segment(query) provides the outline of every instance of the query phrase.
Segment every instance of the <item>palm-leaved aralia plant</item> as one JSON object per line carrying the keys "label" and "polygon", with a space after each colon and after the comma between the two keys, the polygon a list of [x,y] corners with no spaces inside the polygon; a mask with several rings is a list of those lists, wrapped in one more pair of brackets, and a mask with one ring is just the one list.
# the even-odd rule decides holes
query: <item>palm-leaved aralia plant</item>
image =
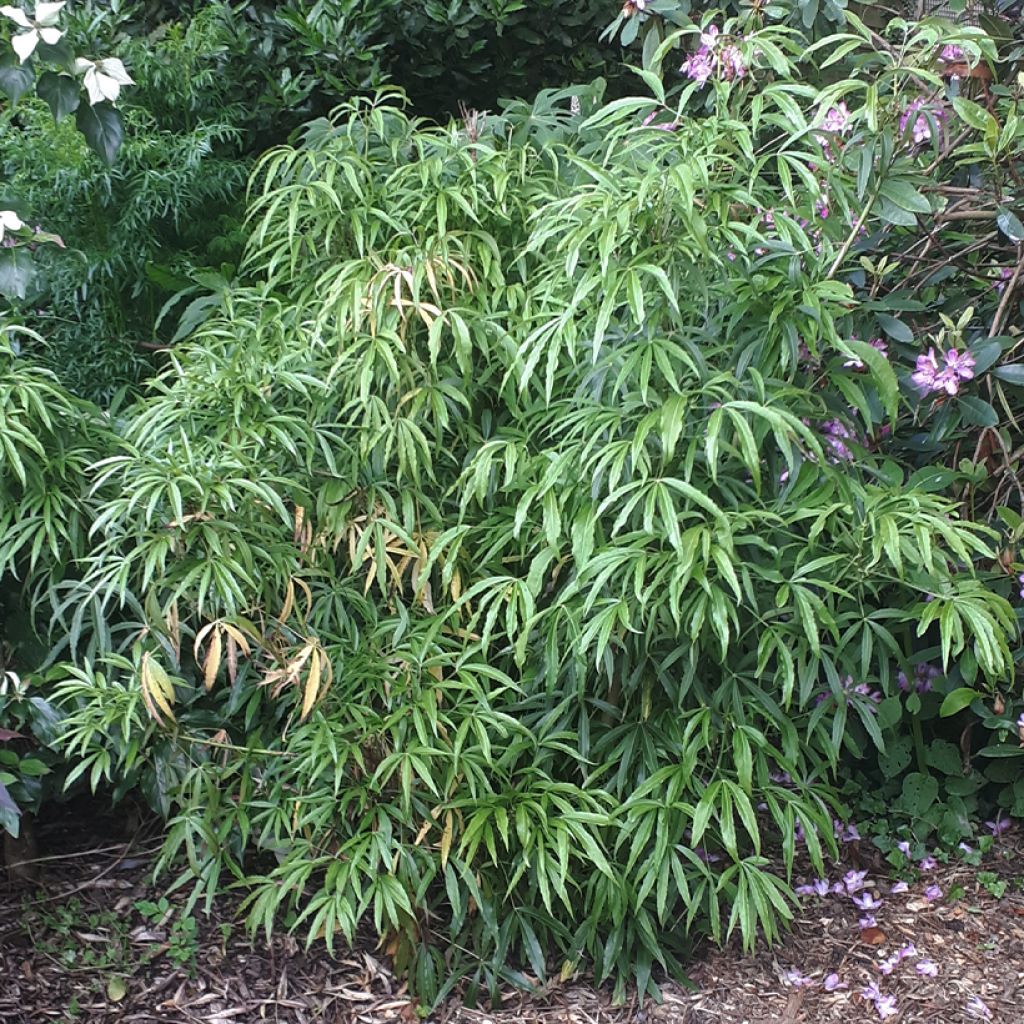
{"label": "palm-leaved aralia plant", "polygon": [[[110,615],[137,616],[138,629],[102,667],[84,659],[67,671],[68,744],[96,779],[120,769],[149,770],[172,818],[165,861],[180,853],[209,897],[226,872],[250,885],[250,922],[268,927],[287,910],[312,939],[349,939],[368,920],[427,1000],[465,980],[468,994],[592,966],[598,976],[654,992],[653,972],[677,969],[693,935],[774,937],[791,913],[790,873],[801,847],[818,866],[833,847],[833,773],[841,753],[881,743],[879,717],[923,635],[952,662],[968,650],[989,680],[1010,672],[1011,608],[976,573],[991,555],[985,531],[959,519],[953,503],[908,481],[886,453],[908,399],[884,353],[854,336],[861,310],[840,274],[886,188],[918,203],[919,155],[899,134],[907,68],[931,43],[919,40],[867,82],[846,80],[822,94],[796,80],[789,33],[768,29],[735,41],[730,73],[711,76],[709,114],[688,116],[700,82],[671,91],[646,70],[653,97],[563,105],[536,146],[527,121],[491,117],[472,135],[410,120],[394,95],[352,104],[262,160],[253,184],[247,287],[235,290],[124,424],[122,450],[96,470],[106,495],[83,588]],[[840,102],[871,156],[830,160]],[[278,854],[272,869],[247,857],[260,846]]]}

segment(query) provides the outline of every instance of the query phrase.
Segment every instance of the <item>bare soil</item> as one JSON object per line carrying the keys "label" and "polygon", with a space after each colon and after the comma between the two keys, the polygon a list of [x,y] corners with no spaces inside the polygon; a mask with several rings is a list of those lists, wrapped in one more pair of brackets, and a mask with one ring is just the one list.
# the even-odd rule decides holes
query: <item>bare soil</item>
{"label": "bare soil", "polygon": [[[330,957],[321,947],[307,952],[290,937],[250,941],[234,918],[232,902],[223,899],[209,917],[197,911],[198,933],[176,937],[172,922],[143,917],[135,906],[141,900],[159,901],[164,891],[153,885],[148,871],[160,839],[155,827],[134,825],[131,838],[123,836],[124,818],[79,807],[40,827],[37,848],[39,888],[0,880],[0,1019],[4,1024],[182,1022],[213,1024],[344,1022],[413,1024],[421,1018],[403,982],[392,975],[387,958],[371,946]],[[430,1017],[439,1024],[818,1024],[865,1024],[883,1019],[899,1024],[974,1024],[979,1021],[1024,1024],[1024,845],[1018,833],[1003,835],[980,869],[951,863],[923,873],[905,893],[891,894],[892,880],[868,873],[865,889],[881,901],[874,928],[861,929],[861,912],[846,893],[808,897],[788,937],[774,948],[747,955],[735,948],[703,949],[689,969],[693,988],[665,983],[662,1002],[611,1006],[608,993],[580,977],[527,1000],[511,991],[502,1008],[470,1009],[454,1001]],[[886,962],[910,943],[914,949],[885,974]],[[831,974],[842,988],[827,992],[822,982]],[[862,993],[873,982],[883,1003]],[[942,897],[923,895],[934,884],[942,890]],[[849,865],[837,867],[833,879],[841,878]]]}

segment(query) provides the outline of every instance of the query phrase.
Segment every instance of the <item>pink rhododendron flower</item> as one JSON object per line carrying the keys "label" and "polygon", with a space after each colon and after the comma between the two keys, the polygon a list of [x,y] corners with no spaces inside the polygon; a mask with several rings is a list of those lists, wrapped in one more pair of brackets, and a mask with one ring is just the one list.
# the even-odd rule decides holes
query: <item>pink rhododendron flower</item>
{"label": "pink rhododendron flower", "polygon": [[947,44],[941,49],[940,54],[941,59],[946,62],[961,62],[966,59],[965,53],[961,46],[954,44]]}
{"label": "pink rhododendron flower", "polygon": [[897,842],[897,848],[905,857],[909,858],[911,854],[911,850],[910,843],[905,840]]}
{"label": "pink rhododendron flower", "polygon": [[837,973],[831,973],[823,980],[823,987],[827,992],[832,992],[848,988],[847,983],[841,981]]}
{"label": "pink rhododendron flower", "polygon": [[927,106],[922,98],[917,98],[909,105],[901,117],[899,124],[900,134],[906,134],[909,125],[913,142],[917,145],[921,145],[932,140],[933,132],[932,123],[940,124],[945,115],[941,109],[931,108]]}
{"label": "pink rhododendron flower", "polygon": [[896,953],[897,960],[902,960],[917,955],[916,947],[912,942],[904,944]]}
{"label": "pink rhododendron flower", "polygon": [[870,892],[865,892],[858,895],[854,895],[852,898],[853,903],[861,910],[871,910],[876,909],[881,905],[881,901],[874,898]]}
{"label": "pink rhododendron flower", "polygon": [[935,858],[929,855],[923,858],[919,863],[919,868],[926,871],[934,870],[938,864]]}
{"label": "pink rhododendron flower", "polygon": [[942,898],[943,892],[941,888],[938,885],[934,884],[925,889],[924,895],[927,900],[931,902]]}
{"label": "pink rhododendron flower", "polygon": [[862,916],[861,916],[858,923],[861,930],[877,927],[877,920],[873,915],[867,914]]}
{"label": "pink rhododendron flower", "polygon": [[909,889],[908,884],[904,881],[898,881],[892,885],[890,892],[893,894],[897,894],[906,893]]}
{"label": "pink rhododendron flower", "polygon": [[920,960],[915,966],[917,973],[923,976],[930,977],[935,977],[938,973],[938,966],[932,960]]}
{"label": "pink rhododendron flower", "polygon": [[969,352],[960,352],[951,349],[943,355],[941,365],[938,356],[933,348],[929,348],[927,354],[917,356],[915,371],[911,376],[912,381],[926,393],[931,392],[943,391],[952,396],[958,393],[961,383],[974,377],[975,359]]}
{"label": "pink rhododendron flower", "polygon": [[917,356],[915,370],[911,377],[912,381],[920,388],[925,391],[937,390],[936,380],[940,370],[935,350],[930,348],[927,353]]}

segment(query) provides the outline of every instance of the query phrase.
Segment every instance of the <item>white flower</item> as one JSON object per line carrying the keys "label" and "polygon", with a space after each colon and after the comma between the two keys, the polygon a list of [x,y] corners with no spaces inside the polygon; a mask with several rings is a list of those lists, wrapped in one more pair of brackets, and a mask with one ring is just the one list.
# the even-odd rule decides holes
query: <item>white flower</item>
{"label": "white flower", "polygon": [[94,62],[83,58],[78,58],[75,62],[74,69],[77,75],[84,73],[84,84],[88,92],[90,105],[94,105],[105,100],[116,101],[122,85],[135,84],[119,58],[106,58]]}
{"label": "white flower", "polygon": [[10,5],[0,6],[0,13],[13,21],[23,30],[11,38],[12,45],[19,58],[20,63],[24,63],[35,50],[40,41],[52,45],[59,41],[63,35],[63,31],[55,27],[60,12],[67,0],[59,0],[59,2],[38,2],[33,19],[29,18],[23,10]]}
{"label": "white flower", "polygon": [[2,210],[0,213],[0,240],[2,240],[5,231],[12,231],[21,229],[24,225],[21,219],[14,211],[8,210]]}

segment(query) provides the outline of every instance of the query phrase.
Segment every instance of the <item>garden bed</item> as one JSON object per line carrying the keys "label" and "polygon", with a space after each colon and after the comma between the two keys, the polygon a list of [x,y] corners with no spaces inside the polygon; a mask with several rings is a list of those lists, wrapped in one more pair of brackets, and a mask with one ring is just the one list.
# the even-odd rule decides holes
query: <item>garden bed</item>
{"label": "garden bed", "polygon": [[[0,892],[0,1019],[5,1023],[194,1021],[198,1022],[415,1021],[420,1018],[404,984],[391,974],[387,958],[368,941],[363,948],[329,957],[320,946],[308,953],[291,937],[251,941],[235,918],[233,901],[221,898],[209,918],[199,912],[182,925],[147,875],[159,837],[145,828],[128,842],[119,836],[117,820],[85,806],[39,828],[41,887],[35,892],[5,882]],[[892,880],[868,873],[854,891],[880,900],[873,928],[861,929],[863,913],[847,892],[808,897],[792,932],[777,947],[746,956],[736,949],[704,949],[690,969],[695,989],[665,984],[663,1004],[612,1006],[607,994],[580,979],[551,986],[542,996],[525,1001],[512,992],[502,1009],[470,1009],[452,1002],[431,1019],[459,1024],[587,1024],[640,1021],[650,1024],[854,1024],[878,1020],[888,1006],[896,1024],[1020,1021],[1024,999],[1024,845],[1021,835],[1003,835],[979,869],[960,863],[935,865],[901,893],[891,894]],[[914,946],[886,976],[880,968],[896,951]],[[882,1000],[865,999],[862,989],[876,983]],[[827,992],[822,983],[832,974],[840,988]],[[851,866],[845,865],[832,873],[837,883]]]}

